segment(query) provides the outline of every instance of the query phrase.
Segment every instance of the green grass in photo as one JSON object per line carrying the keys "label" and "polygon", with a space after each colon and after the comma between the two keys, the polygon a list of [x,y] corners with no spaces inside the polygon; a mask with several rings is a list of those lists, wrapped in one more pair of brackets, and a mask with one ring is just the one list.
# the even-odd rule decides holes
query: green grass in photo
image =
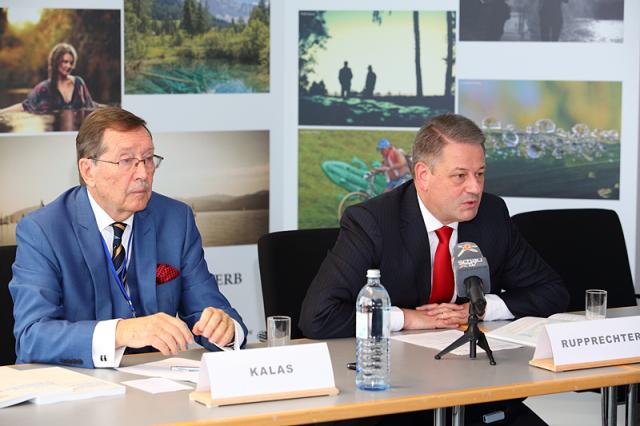
{"label": "green grass in photo", "polygon": [[416,131],[360,130],[321,130],[305,129],[299,131],[298,140],[299,157],[298,162],[298,183],[299,187],[298,196],[298,225],[300,229],[311,228],[333,227],[338,226],[338,208],[340,200],[350,191],[333,183],[323,172],[321,166],[324,161],[340,161],[358,167],[358,160],[365,162],[370,171],[373,162],[382,160],[380,153],[375,149],[380,138],[386,138],[395,146],[410,154]]}

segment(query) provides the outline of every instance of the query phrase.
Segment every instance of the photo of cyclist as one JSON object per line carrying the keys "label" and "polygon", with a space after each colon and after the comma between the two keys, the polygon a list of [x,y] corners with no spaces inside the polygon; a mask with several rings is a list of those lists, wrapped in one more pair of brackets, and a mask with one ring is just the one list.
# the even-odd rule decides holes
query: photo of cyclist
{"label": "photo of cyclist", "polygon": [[406,154],[402,150],[395,147],[385,138],[381,138],[378,143],[377,148],[381,155],[383,160],[382,165],[374,170],[374,173],[385,173],[388,182],[384,192],[387,192],[406,182],[412,178],[410,171],[410,164]]}

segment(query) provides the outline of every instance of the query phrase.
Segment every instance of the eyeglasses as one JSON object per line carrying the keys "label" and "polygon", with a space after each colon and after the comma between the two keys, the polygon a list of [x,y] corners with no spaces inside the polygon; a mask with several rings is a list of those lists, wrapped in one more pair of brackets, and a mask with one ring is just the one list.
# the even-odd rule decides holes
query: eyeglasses
{"label": "eyeglasses", "polygon": [[154,155],[146,157],[142,159],[134,158],[127,158],[117,161],[101,160],[94,157],[90,158],[94,161],[99,162],[103,162],[117,165],[121,171],[128,172],[134,169],[137,169],[138,165],[142,162],[144,166],[147,171],[153,171],[158,168],[164,159],[164,157],[154,154]]}

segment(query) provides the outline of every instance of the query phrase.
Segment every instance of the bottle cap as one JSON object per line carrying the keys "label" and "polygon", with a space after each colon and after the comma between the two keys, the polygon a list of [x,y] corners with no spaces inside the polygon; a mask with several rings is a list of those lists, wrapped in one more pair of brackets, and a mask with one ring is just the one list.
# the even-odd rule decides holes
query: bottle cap
{"label": "bottle cap", "polygon": [[367,278],[380,278],[380,270],[378,269],[371,269],[367,270]]}

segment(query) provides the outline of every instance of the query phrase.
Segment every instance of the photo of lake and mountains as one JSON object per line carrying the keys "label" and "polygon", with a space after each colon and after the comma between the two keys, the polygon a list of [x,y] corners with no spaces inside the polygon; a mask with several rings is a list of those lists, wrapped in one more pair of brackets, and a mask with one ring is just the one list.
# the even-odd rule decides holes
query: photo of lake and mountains
{"label": "photo of lake and mountains", "polygon": [[[454,11],[299,11],[299,124],[314,126],[357,126],[420,127],[428,117],[454,111],[456,16]],[[393,59],[388,55],[380,52],[393,52]]]}
{"label": "photo of lake and mountains", "polygon": [[269,0],[125,0],[125,94],[202,94],[225,93],[269,93],[270,24]]}
{"label": "photo of lake and mountains", "polygon": [[[182,201],[191,207],[204,247],[232,246],[253,244],[269,230],[269,131],[229,131],[225,132],[184,132],[154,133],[155,152],[164,157],[161,167],[154,172],[153,191]],[[16,244],[16,224],[26,215],[52,202],[65,190],[79,183],[73,136],[58,134],[25,136],[4,140],[0,144],[0,181],[13,182],[20,175],[20,185],[6,185],[4,192],[7,196],[0,201],[0,245]],[[47,185],[43,185],[42,176],[46,176]]]}

